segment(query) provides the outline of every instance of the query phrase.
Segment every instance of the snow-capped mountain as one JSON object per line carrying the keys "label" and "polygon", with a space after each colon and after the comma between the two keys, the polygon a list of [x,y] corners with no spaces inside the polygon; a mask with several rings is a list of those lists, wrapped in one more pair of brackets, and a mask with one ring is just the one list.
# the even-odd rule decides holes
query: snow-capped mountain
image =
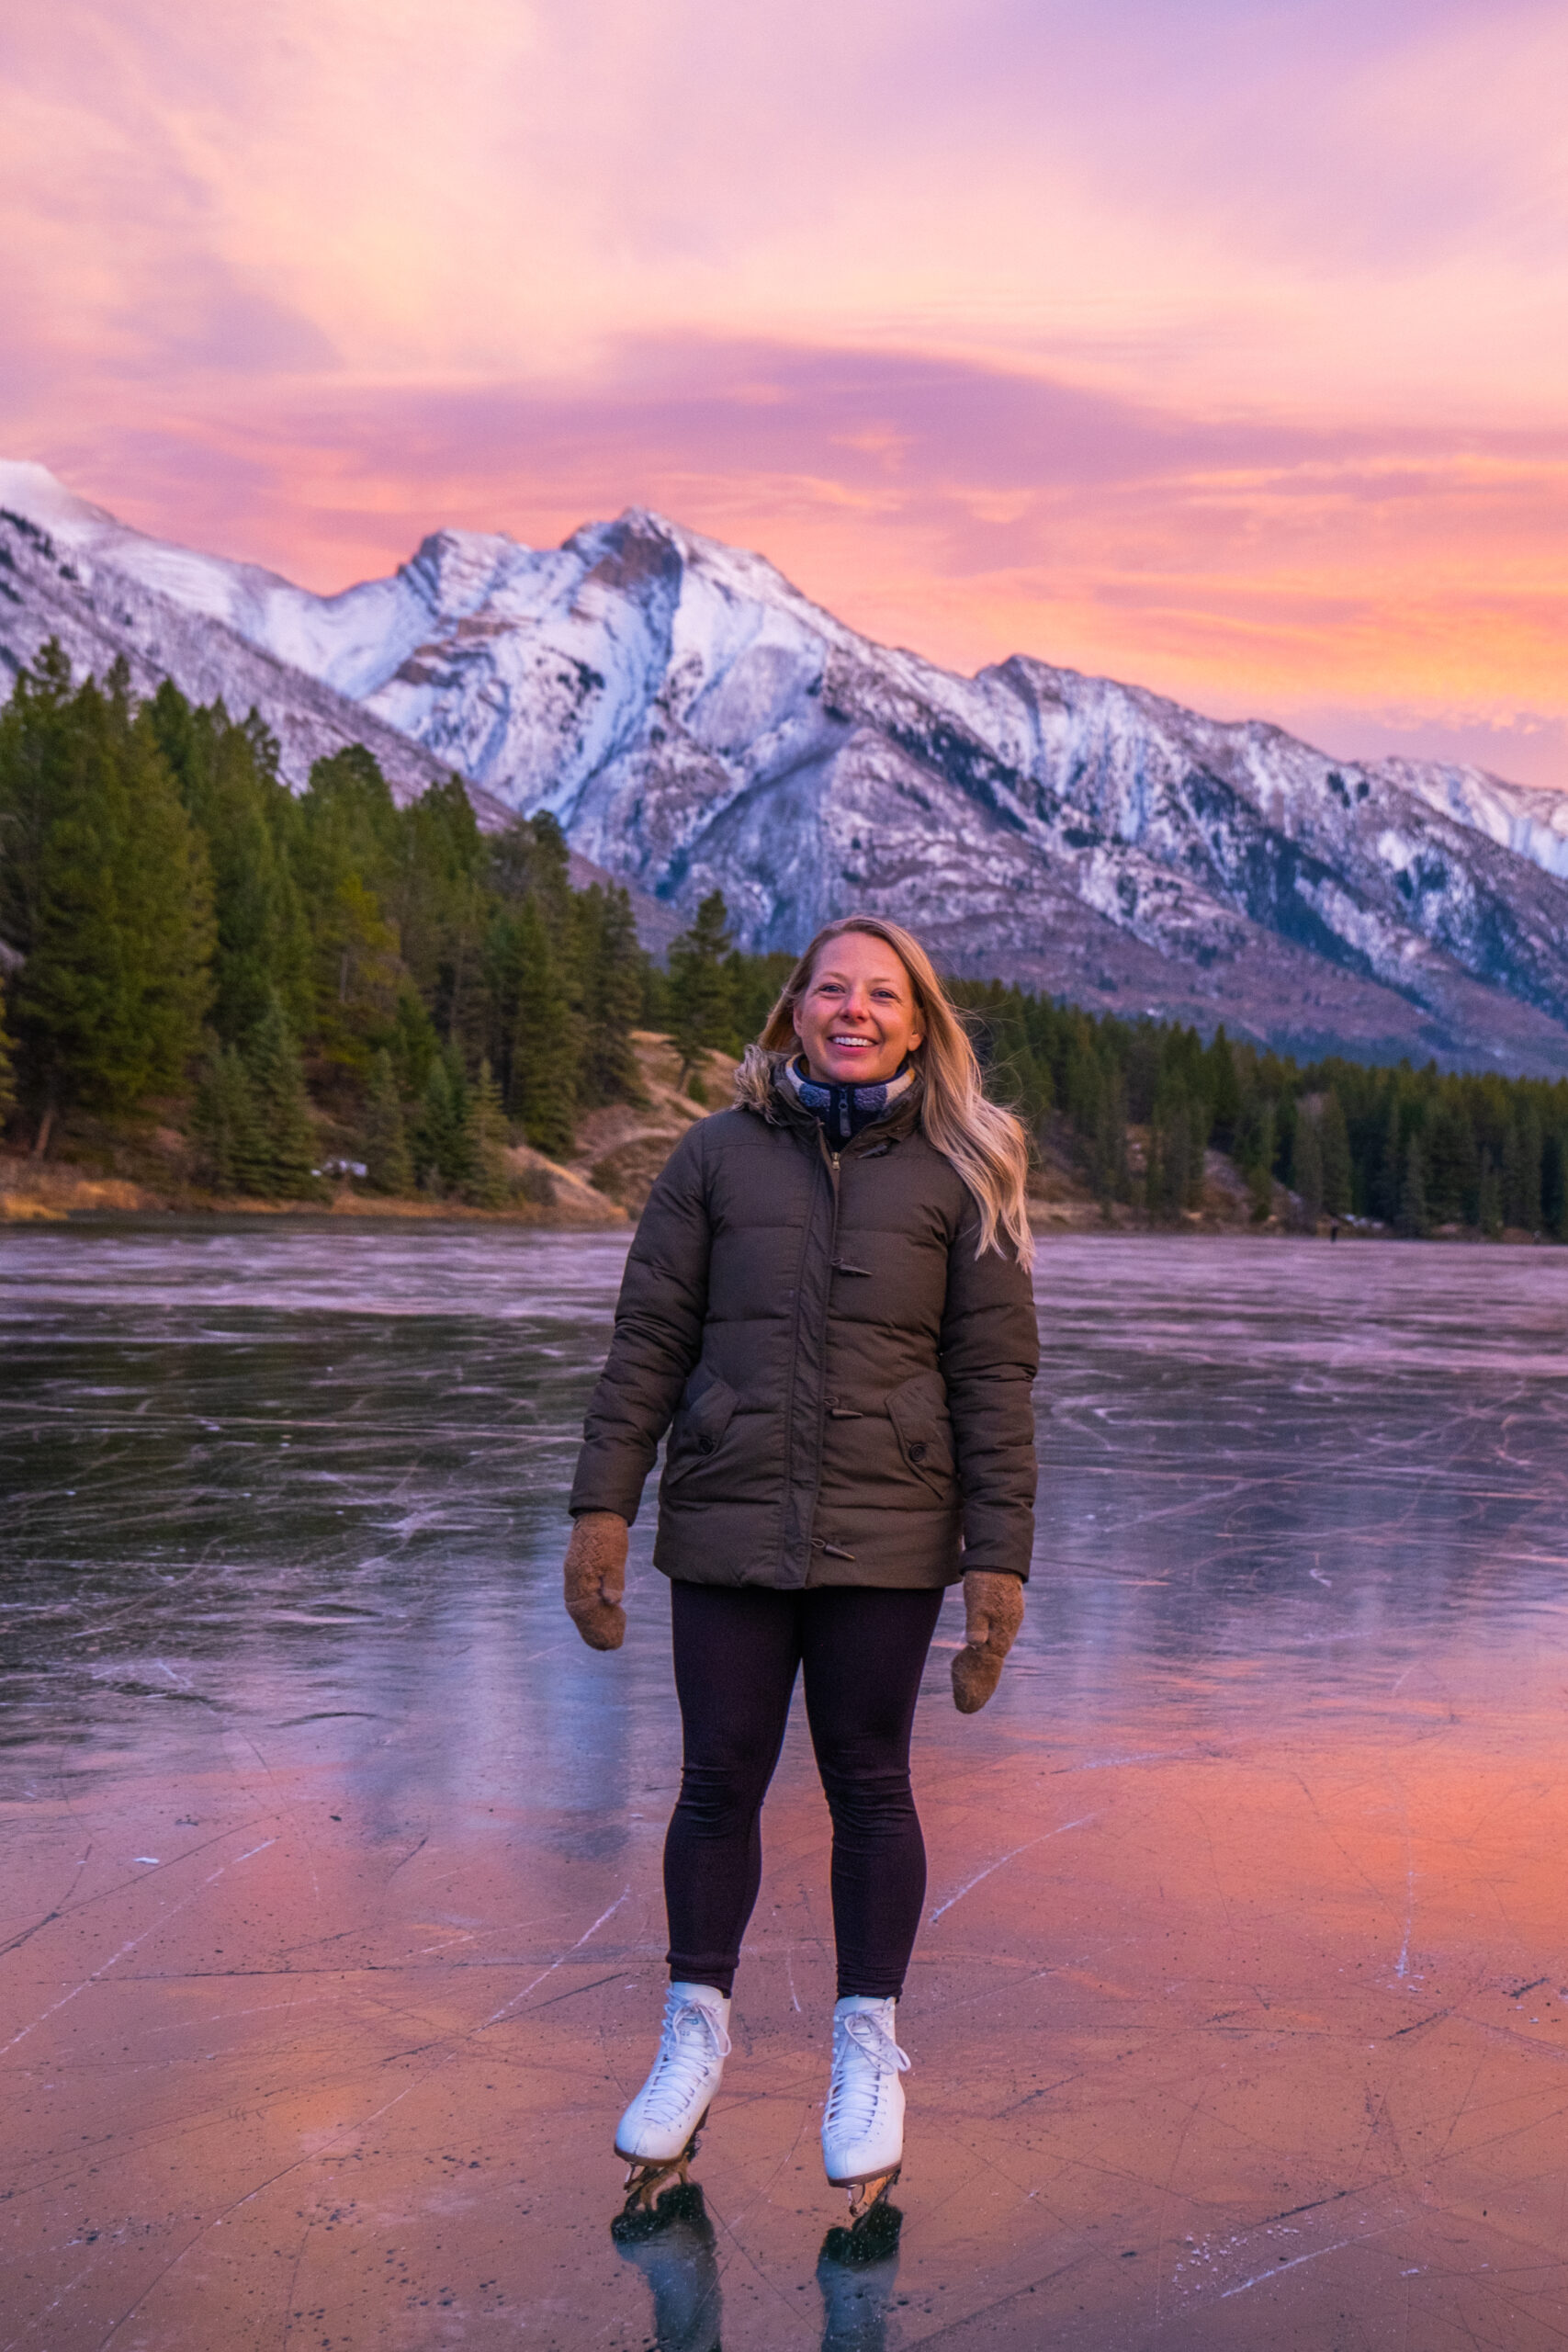
{"label": "snow-capped mountain", "polygon": [[[39,468],[1,467],[0,503],[33,529],[31,572],[1,568],[0,648],[29,652],[71,600],[85,663],[103,666],[85,639],[127,637],[147,673],[206,656],[205,676],[235,707],[297,692],[300,728],[350,724],[385,760],[455,768],[501,804],[557,813],[575,849],[655,899],[680,910],[721,886],[747,944],[794,946],[832,913],[869,904],[911,923],[953,969],[1001,975],[1125,1013],[1154,1010],[1306,1050],[1394,1053],[1559,1073],[1568,1066],[1568,805],[1472,772],[1409,762],[1336,762],[1270,726],[1215,723],[1141,690],[1016,657],[969,680],[861,638],[801,595],[768,563],[635,509],[540,552],[496,534],[437,532],[395,576],[320,599],[265,571],[159,544],[73,497]],[[9,526],[14,568],[26,528]]]}
{"label": "snow-capped mountain", "polygon": [[1561,878],[1568,879],[1568,790],[1561,793],[1513,784],[1472,766],[1389,758],[1369,769],[1417,797],[1440,812],[1478,831]]}
{"label": "snow-capped mountain", "polygon": [[[96,560],[79,541],[59,538],[37,516],[41,511],[118,536],[133,553],[184,557],[115,525],[111,518],[71,497],[40,467],[0,467],[0,701],[8,694],[11,677],[52,638],[60,641],[77,676],[104,675],[118,655],[126,659],[134,693],[147,696],[167,676],[199,704],[220,699],[238,716],[255,708],[279,741],[279,769],[290,785],[302,789],[314,761],[359,741],[374,752],[398,799],[412,797],[452,773],[450,765],[310,673],[272,655],[199,605],[194,610],[150,584],[158,569]],[[652,952],[662,953],[683,925],[679,912],[633,888],[629,890],[639,935]],[[495,831],[515,812],[466,778],[481,829]],[[572,879],[578,887],[617,879],[573,849]],[[246,569],[192,555],[186,583],[206,567],[214,576]],[[35,512],[3,503],[18,477]],[[0,970],[8,952],[0,941]]]}
{"label": "snow-capped mountain", "polygon": [[188,591],[203,571],[244,571],[142,537],[66,492],[40,466],[0,465],[0,664],[11,674],[51,637],[59,639],[77,675],[103,675],[118,655],[125,656],[135,693],[147,695],[168,675],[198,703],[221,698],[237,717],[256,707],[280,741],[282,773],[302,787],[313,762],[358,740],[373,751],[393,787],[418,792],[450,771],[413,740],[271,651],[263,639],[231,628],[209,601],[166,592],[165,580]]}

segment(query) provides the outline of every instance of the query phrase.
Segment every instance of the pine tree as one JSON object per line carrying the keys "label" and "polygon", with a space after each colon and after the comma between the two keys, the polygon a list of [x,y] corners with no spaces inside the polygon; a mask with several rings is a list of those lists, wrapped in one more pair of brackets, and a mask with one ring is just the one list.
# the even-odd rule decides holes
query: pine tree
{"label": "pine tree", "polygon": [[1128,1198],[1129,1188],[1125,1088],[1119,1071],[1112,1071],[1102,1089],[1098,1110],[1089,1170],[1090,1180],[1104,1219],[1110,1221],[1113,1203]]}
{"label": "pine tree", "polygon": [[1273,1210],[1273,1162],[1275,1151],[1275,1118],[1272,1105],[1265,1103],[1254,1113],[1251,1129],[1249,1156],[1245,1165],[1249,1194],[1251,1221],[1259,1224],[1267,1222]]}
{"label": "pine tree", "polygon": [[1568,1240],[1568,1127],[1558,1127],[1546,1133],[1543,1142],[1542,1167],[1542,1218],[1545,1230],[1557,1241]]}
{"label": "pine tree", "polygon": [[321,1199],[325,1190],[314,1168],[315,1138],[299,1053],[277,996],[273,992],[243,1053],[254,1112],[254,1128],[252,1147],[238,1159],[235,1171],[242,1187],[265,1199]]}
{"label": "pine tree", "polygon": [[450,1159],[453,1123],[451,1094],[446,1061],[440,1056],[431,1064],[410,1133],[411,1156],[416,1182],[421,1190],[439,1193],[444,1190],[442,1165]]}
{"label": "pine tree", "polygon": [[1067,1118],[1090,1154],[1101,1125],[1103,1102],[1111,1072],[1116,1069],[1113,1060],[1102,1064],[1099,1052],[1080,1038],[1074,1038],[1066,1057],[1064,1074],[1064,1105]]}
{"label": "pine tree", "polygon": [[641,1012],[643,953],[638,944],[629,900],[624,888],[605,892],[595,886],[577,895],[578,960],[581,970],[584,1033],[581,1057],[581,1100],[589,1104],[646,1100],[630,1036]]}
{"label": "pine tree", "polygon": [[110,1112],[131,1111],[143,1097],[179,1087],[198,1041],[209,993],[213,933],[209,873],[204,842],[189,822],[147,716],[132,711],[122,667],[102,691],[90,681],[73,695],[68,666],[55,647],[19,677],[11,703],[0,717],[0,934],[25,957],[13,985],[13,1010],[25,1087],[46,1111],[76,1103]]}
{"label": "pine tree", "polygon": [[313,863],[329,871],[346,862],[378,891],[387,888],[398,864],[400,839],[399,812],[376,756],[365,746],[355,742],[313,763],[307,789],[299,805],[308,833],[313,836]]}
{"label": "pine tree", "polygon": [[318,893],[314,908],[317,986],[314,1022],[315,1052],[328,1063],[354,1072],[367,1069],[373,1056],[374,1039],[384,1035],[397,1010],[400,977],[397,933],[386,915],[380,899],[359,872],[342,871],[332,887]]}
{"label": "pine tree", "polygon": [[1385,1223],[1398,1225],[1408,1155],[1402,1148],[1402,1126],[1398,1087],[1390,1087],[1382,1159],[1376,1193],[1375,1213]]}
{"label": "pine tree", "polygon": [[638,1024],[643,1030],[659,1035],[668,1035],[672,1023],[671,994],[668,974],[649,956],[645,960],[642,975],[642,1000]]}
{"label": "pine tree", "polygon": [[1303,1105],[1298,1107],[1294,1146],[1294,1189],[1300,1200],[1302,1222],[1308,1231],[1314,1231],[1323,1207],[1325,1182],[1321,1133],[1318,1118]]}
{"label": "pine tree", "polygon": [[[797,958],[776,951],[762,955],[731,954],[727,965],[737,1038],[749,1042],[760,1035]],[[643,957],[643,1003],[637,1026],[656,1031],[668,1031],[671,1018],[667,979],[649,957]],[[665,991],[655,1005],[650,1000],[650,984]],[[1049,1069],[1044,1070],[1044,1083],[1050,1088]]]}
{"label": "pine tree", "polygon": [[428,1012],[417,991],[406,980],[398,998],[388,1047],[395,1078],[403,1098],[423,1102],[434,1067],[441,1060],[441,1046]]}
{"label": "pine tree", "polygon": [[1096,1063],[1108,1069],[1120,1064],[1126,1082],[1129,1115],[1134,1123],[1144,1123],[1152,1118],[1162,1076],[1162,1040],[1156,1023],[1146,1019],[1127,1031],[1104,1019],[1091,1030],[1086,1018],[1080,1035],[1084,1046],[1091,1045]]}
{"label": "pine tree", "polygon": [[507,1126],[500,1091],[487,1059],[481,1061],[478,1076],[469,1091],[464,1134],[469,1172],[466,1186],[468,1199],[482,1208],[504,1207],[511,1193]]}
{"label": "pine tree", "polygon": [[1426,1196],[1424,1158],[1419,1136],[1412,1134],[1407,1147],[1396,1220],[1396,1229],[1401,1237],[1408,1238],[1421,1238],[1427,1231],[1428,1220]]}
{"label": "pine tree", "polygon": [[1193,1202],[1201,1183],[1201,1156],[1196,1146],[1194,1107],[1179,1084],[1168,1081],[1156,1105],[1150,1125],[1150,1137],[1145,1183],[1145,1205],[1149,1216],[1164,1218],[1175,1217]]}
{"label": "pine tree", "polygon": [[17,1097],[13,1050],[5,1015],[5,993],[0,990],[0,1130],[4,1127],[16,1105]]}
{"label": "pine tree", "polygon": [[386,892],[387,910],[397,933],[406,970],[428,1007],[437,1035],[473,1052],[482,1044],[488,1007],[484,976],[484,947],[493,900],[489,883],[494,864],[464,786],[454,776],[433,786],[400,814],[397,871]]}
{"label": "pine tree", "polygon": [[491,885],[504,902],[518,903],[530,896],[539,900],[553,922],[565,922],[570,901],[570,852],[558,821],[543,810],[529,820],[518,819],[491,839],[490,848]]}
{"label": "pine tree", "polygon": [[1223,1023],[1217,1030],[1205,1056],[1208,1099],[1213,1105],[1211,1136],[1216,1148],[1228,1153],[1232,1149],[1241,1116],[1242,1099],[1235,1056]]}
{"label": "pine tree", "polygon": [[1486,1238],[1498,1239],[1504,1229],[1503,1191],[1500,1176],[1489,1151],[1483,1150],[1481,1157],[1481,1169],[1478,1191],[1477,1227]]}
{"label": "pine tree", "polygon": [[291,796],[276,774],[276,746],[254,712],[243,726],[231,721],[221,703],[197,709],[166,679],[147,707],[148,722],[175,777],[184,807],[205,840],[212,876],[216,928],[211,1021],[220,1038],[232,1045],[248,1035],[264,1015],[269,992],[276,991],[296,1035],[306,1033],[312,1021],[311,939],[287,848],[295,813]]}
{"label": "pine tree", "polygon": [[415,1177],[421,1188],[441,1195],[464,1190],[473,1176],[467,1141],[468,1091],[459,1059],[450,1049],[433,1065],[415,1124],[412,1143]]}
{"label": "pine tree", "polygon": [[575,1147],[575,1040],[564,980],[546,919],[536,898],[525,899],[515,919],[515,1020],[510,1057],[511,1083],[508,1109],[521,1121],[529,1144],[553,1159],[565,1159]]}
{"label": "pine tree", "polygon": [[389,1055],[384,1048],[377,1053],[372,1063],[365,1119],[364,1149],[367,1183],[377,1193],[396,1195],[411,1193],[414,1187],[413,1170],[397,1082]]}
{"label": "pine tree", "polygon": [[700,902],[693,925],[671,944],[669,958],[672,1019],[672,1041],[680,1057],[682,1084],[688,1084],[705,1053],[732,1041],[733,1008],[725,961],[734,944],[728,925],[728,911],[722,893],[716,890]]}
{"label": "pine tree", "polygon": [[1336,1218],[1349,1215],[1353,1204],[1351,1150],[1346,1115],[1338,1092],[1331,1088],[1325,1096],[1319,1126],[1319,1140],[1322,1171],[1322,1206],[1328,1215]]}
{"label": "pine tree", "polygon": [[1173,1218],[1201,1204],[1209,1116],[1207,1102],[1193,1099],[1180,1072],[1182,1064],[1177,1061],[1162,1080],[1151,1118],[1149,1153],[1145,1176],[1145,1203],[1150,1216]]}
{"label": "pine tree", "polygon": [[1502,1176],[1505,1223],[1533,1234],[1541,1225],[1541,1176],[1542,1137],[1539,1115],[1532,1103],[1516,1104],[1505,1137]]}
{"label": "pine tree", "polygon": [[258,1146],[256,1114],[248,1071],[239,1050],[213,1039],[202,1064],[188,1125],[202,1176],[214,1191],[229,1193],[242,1189],[242,1171],[250,1172],[256,1163]]}
{"label": "pine tree", "polygon": [[1461,1218],[1468,1202],[1472,1200],[1479,1170],[1473,1133],[1462,1102],[1447,1096],[1440,1101],[1426,1134],[1426,1181],[1428,1217],[1439,1226]]}
{"label": "pine tree", "polygon": [[1164,1216],[1168,1187],[1165,1140],[1158,1118],[1150,1121],[1144,1172],[1144,1206],[1145,1214],[1153,1218]]}
{"label": "pine tree", "polygon": [[395,1015],[402,976],[397,931],[386,903],[399,876],[400,817],[377,761],[363,746],[353,745],[312,765],[309,788],[298,803],[291,857],[308,917],[312,943],[313,1006],[310,1034],[313,1058],[332,1071],[364,1074]]}

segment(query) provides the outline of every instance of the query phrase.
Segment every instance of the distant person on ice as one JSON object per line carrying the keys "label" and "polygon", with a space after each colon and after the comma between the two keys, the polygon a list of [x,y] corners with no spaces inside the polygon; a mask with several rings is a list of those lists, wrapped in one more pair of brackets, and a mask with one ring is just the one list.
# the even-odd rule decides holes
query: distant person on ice
{"label": "distant person on ice", "polygon": [[1017,1120],[984,1099],[974,1049],[925,952],[900,925],[852,915],[813,940],[736,1076],[737,1107],[692,1126],[654,1186],[628,1258],[609,1357],[591,1403],[572,1495],[565,1602],[586,1643],[608,1650],[622,1643],[627,1533],[660,1437],[670,1430],[654,1561],[671,1580],[674,1676],[683,1725],[683,1773],[664,1852],[671,1982],[657,2056],[615,2136],[634,2202],[684,2168],[724,2070],[733,1980],[761,1876],[760,1808],[777,1760],[797,1668],[833,1828],[831,1887],[839,1980],[821,2140],[828,2177],[861,2218],[898,2177],[905,2103],[895,2016],[925,1895],[925,1852],[908,1770],[916,1694],[946,1586],[964,1580],[967,1642],[952,1662],[954,1701],[967,1713],[988,1701],[1021,1623],[1031,1555],[1036,1476],[1031,1390],[1039,1360],[1025,1205],[1026,1140]]}

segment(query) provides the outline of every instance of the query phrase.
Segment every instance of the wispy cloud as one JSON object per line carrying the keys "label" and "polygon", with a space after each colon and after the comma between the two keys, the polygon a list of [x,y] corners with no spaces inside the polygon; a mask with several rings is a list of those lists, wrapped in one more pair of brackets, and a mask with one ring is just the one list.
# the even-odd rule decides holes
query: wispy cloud
{"label": "wispy cloud", "polygon": [[1020,648],[1142,679],[1219,707],[1568,712],[1557,652],[1565,616],[1562,312],[1568,295],[1568,184],[1557,94],[1568,71],[1568,21],[1550,0],[1347,1],[983,0],[760,0],[741,10],[722,0],[473,0],[439,33],[411,0],[291,0],[248,14],[166,0],[62,0],[0,28],[0,260],[8,337],[0,438],[148,527],[259,558],[324,587],[388,565],[443,521],[557,538],[587,516],[641,503],[762,548],[846,618],[968,665]]}

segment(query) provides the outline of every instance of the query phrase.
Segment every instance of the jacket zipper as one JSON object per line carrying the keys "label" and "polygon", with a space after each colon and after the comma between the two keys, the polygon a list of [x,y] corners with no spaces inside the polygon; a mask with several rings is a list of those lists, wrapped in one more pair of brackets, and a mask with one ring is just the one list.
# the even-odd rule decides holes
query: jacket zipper
{"label": "jacket zipper", "polygon": [[[820,1338],[821,1381],[819,1396],[817,1464],[817,1483],[819,1495],[829,1404],[828,1352],[831,1306],[831,1286],[840,1209],[840,1152],[829,1148],[824,1130],[818,1129],[829,1172],[832,1201],[824,1312]],[[807,1550],[818,1548],[816,1526],[818,1505],[815,1499]],[[821,1548],[839,1557],[852,1558],[852,1555],[824,1544]]]}

